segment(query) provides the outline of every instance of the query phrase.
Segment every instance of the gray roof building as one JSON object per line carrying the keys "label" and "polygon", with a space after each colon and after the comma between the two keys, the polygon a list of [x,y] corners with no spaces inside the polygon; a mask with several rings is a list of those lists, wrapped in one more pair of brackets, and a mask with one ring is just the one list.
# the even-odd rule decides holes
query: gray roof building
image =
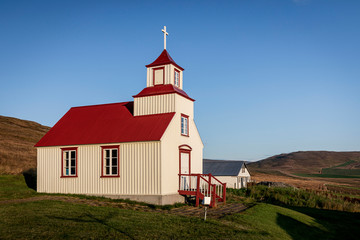
{"label": "gray roof building", "polygon": [[240,161],[220,160],[215,160],[203,159],[203,174],[207,174],[211,173],[214,176],[237,176],[239,173],[242,167],[244,166],[246,167],[245,161]]}

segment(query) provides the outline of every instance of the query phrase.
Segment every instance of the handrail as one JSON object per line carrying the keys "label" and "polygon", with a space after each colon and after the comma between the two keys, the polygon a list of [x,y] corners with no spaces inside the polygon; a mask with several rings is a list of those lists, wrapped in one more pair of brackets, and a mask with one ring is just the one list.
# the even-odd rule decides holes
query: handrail
{"label": "handrail", "polygon": [[214,176],[212,174],[208,174],[211,175],[212,179],[213,178],[222,185],[225,183],[223,183]]}
{"label": "handrail", "polygon": [[210,182],[201,176],[200,177],[200,178],[207,182],[208,184],[212,184]]}
{"label": "handrail", "polygon": [[[219,201],[226,202],[226,183],[223,183],[211,174],[193,174],[179,174],[179,192],[181,191],[185,194],[196,195],[196,206],[200,205],[199,204],[199,200],[205,197],[211,197],[211,201],[210,206],[215,208],[216,199],[219,199]],[[211,182],[213,177],[216,182]],[[181,177],[190,177],[184,179]]]}

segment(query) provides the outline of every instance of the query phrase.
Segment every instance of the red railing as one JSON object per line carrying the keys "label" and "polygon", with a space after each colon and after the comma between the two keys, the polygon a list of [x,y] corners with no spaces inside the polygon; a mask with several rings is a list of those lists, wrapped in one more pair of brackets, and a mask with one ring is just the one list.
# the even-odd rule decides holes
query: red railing
{"label": "red railing", "polygon": [[198,206],[200,200],[210,196],[211,200],[210,207],[216,207],[216,201],[222,202],[226,202],[226,183],[223,183],[216,178],[210,174],[179,174],[179,188],[178,192],[182,195],[196,195],[196,206]]}

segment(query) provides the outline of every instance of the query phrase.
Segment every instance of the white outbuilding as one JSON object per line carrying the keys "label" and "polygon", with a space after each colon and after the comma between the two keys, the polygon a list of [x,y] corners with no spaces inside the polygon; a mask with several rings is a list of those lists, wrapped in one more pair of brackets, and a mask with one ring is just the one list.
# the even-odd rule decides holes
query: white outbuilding
{"label": "white outbuilding", "polygon": [[210,174],[214,176],[223,183],[226,183],[226,188],[233,188],[237,189],[247,187],[247,183],[250,182],[251,178],[250,173],[244,161],[237,161],[219,160],[215,160],[203,159],[203,174]]}
{"label": "white outbuilding", "polygon": [[194,100],[184,92],[183,70],[170,56],[166,49],[166,41],[164,49],[158,58],[147,66],[146,87],[133,97],[135,101],[76,107],[71,108],[49,131],[35,146],[37,150],[37,191],[49,193],[83,194],[128,199],[162,205],[183,202],[186,195],[195,195],[198,202],[206,196],[212,196],[213,204],[217,201],[225,201],[225,193],[222,183],[209,179],[208,175],[203,175],[203,144],[194,121]]}

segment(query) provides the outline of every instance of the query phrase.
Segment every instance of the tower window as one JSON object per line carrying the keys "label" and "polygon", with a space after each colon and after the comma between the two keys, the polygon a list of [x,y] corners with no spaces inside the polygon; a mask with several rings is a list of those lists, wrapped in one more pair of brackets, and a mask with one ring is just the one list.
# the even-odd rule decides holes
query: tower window
{"label": "tower window", "polygon": [[185,136],[189,136],[189,117],[187,115],[181,114],[181,135]]}
{"label": "tower window", "polygon": [[180,72],[179,71],[175,69],[174,74],[174,85],[178,87],[180,87]]}

